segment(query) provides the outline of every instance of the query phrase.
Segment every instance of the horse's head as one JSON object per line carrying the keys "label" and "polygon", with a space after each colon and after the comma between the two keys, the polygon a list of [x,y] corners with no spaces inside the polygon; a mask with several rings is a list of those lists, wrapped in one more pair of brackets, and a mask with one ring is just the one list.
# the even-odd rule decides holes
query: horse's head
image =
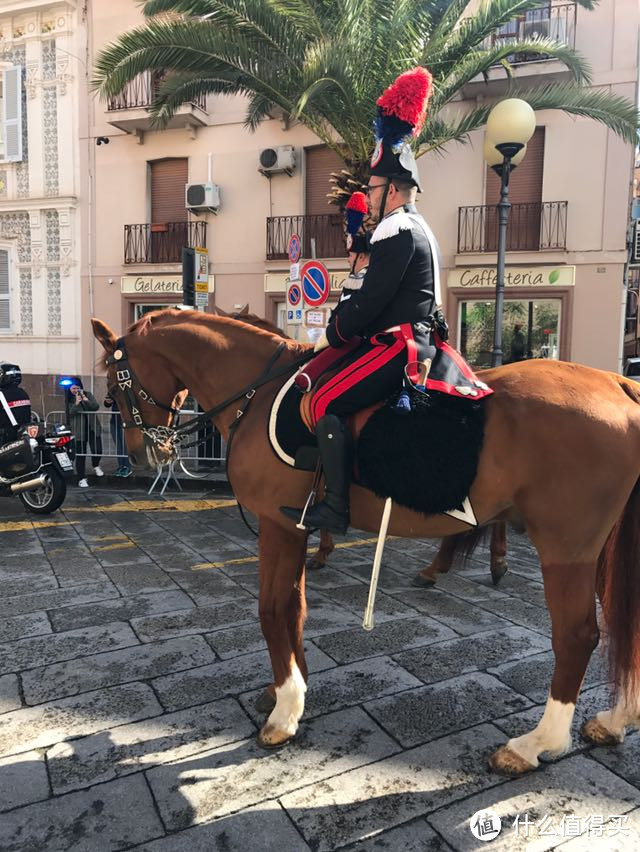
{"label": "horse's head", "polygon": [[138,469],[155,468],[176,458],[177,450],[173,428],[176,415],[187,394],[184,384],[175,374],[169,362],[153,344],[152,335],[147,335],[154,321],[150,315],[132,326],[128,334],[118,339],[109,326],[97,319],[91,320],[94,335],[104,348],[109,393],[117,404],[121,414],[127,448],[131,462]]}

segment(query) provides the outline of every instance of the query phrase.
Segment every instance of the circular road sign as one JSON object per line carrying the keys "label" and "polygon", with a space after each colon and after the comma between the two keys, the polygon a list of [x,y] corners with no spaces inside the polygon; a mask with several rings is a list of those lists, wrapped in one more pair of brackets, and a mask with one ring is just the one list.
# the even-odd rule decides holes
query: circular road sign
{"label": "circular road sign", "polygon": [[299,235],[294,233],[291,236],[288,243],[288,249],[287,249],[289,261],[292,264],[297,263],[301,255],[301,243]]}
{"label": "circular road sign", "polygon": [[330,280],[328,271],[324,265],[320,261],[314,260],[310,260],[305,263],[301,270],[301,280],[304,297],[306,304],[310,307],[318,307],[325,303],[329,297],[330,291]]}
{"label": "circular road sign", "polygon": [[302,292],[301,287],[299,283],[294,283],[289,286],[287,293],[287,302],[290,307],[295,308],[300,306],[302,296]]}

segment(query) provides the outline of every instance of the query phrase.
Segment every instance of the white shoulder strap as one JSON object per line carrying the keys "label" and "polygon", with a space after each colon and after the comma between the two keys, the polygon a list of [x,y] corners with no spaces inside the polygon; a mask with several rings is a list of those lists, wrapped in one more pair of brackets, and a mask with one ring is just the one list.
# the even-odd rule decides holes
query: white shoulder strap
{"label": "white shoulder strap", "polygon": [[440,253],[437,241],[432,231],[424,219],[420,214],[410,212],[406,214],[410,217],[413,222],[421,228],[427,239],[429,245],[432,262],[432,269],[434,285],[434,307],[442,307],[442,296],[440,278]]}
{"label": "white shoulder strap", "polygon": [[4,410],[10,422],[14,427],[18,425],[16,420],[3,392],[0,390],[0,404]]}

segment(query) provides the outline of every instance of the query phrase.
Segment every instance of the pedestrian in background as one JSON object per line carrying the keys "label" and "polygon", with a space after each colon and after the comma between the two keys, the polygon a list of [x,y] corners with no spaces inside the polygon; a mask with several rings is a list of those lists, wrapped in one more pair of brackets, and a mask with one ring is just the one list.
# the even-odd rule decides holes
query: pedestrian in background
{"label": "pedestrian in background", "polygon": [[103,401],[104,407],[111,410],[110,421],[110,431],[116,450],[118,465],[115,475],[121,477],[128,477],[133,473],[129,462],[121,419],[118,408],[113,398],[108,394]]}
{"label": "pedestrian in background", "polygon": [[100,466],[102,451],[102,442],[100,432],[91,414],[99,410],[99,405],[93,394],[83,388],[82,382],[79,378],[74,377],[72,386],[65,390],[67,406],[69,413],[71,429],[75,437],[76,447],[76,470],[79,479],[78,484],[82,489],[89,486],[86,476],[86,447],[89,446],[92,452],[92,462],[96,476],[101,477],[105,474]]}

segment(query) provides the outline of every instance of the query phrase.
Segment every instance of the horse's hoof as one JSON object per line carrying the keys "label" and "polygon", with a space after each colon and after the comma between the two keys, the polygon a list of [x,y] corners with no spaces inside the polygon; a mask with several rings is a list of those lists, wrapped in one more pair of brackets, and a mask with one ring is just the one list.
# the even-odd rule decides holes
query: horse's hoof
{"label": "horse's hoof", "polygon": [[412,580],[412,585],[417,587],[424,588],[430,588],[436,585],[436,582],[434,578],[426,576],[422,573],[418,573]]}
{"label": "horse's hoof", "polygon": [[491,573],[493,584],[495,587],[508,571],[508,564],[506,558],[500,558],[491,564]]}
{"label": "horse's hoof", "polygon": [[257,742],[260,747],[267,749],[276,749],[285,745],[294,736],[284,731],[280,730],[267,723],[262,728],[257,737]]}
{"label": "horse's hoof", "polygon": [[496,773],[511,777],[518,776],[536,769],[535,766],[511,749],[508,745],[504,745],[495,751],[489,758],[489,763],[491,767]]}
{"label": "horse's hoof", "polygon": [[320,560],[315,557],[311,557],[306,564],[306,571],[316,571],[321,569],[325,567],[326,563]]}
{"label": "horse's hoof", "polygon": [[255,700],[254,705],[256,710],[261,713],[269,714],[274,708],[276,704],[276,700],[267,687]]}
{"label": "horse's hoof", "polygon": [[602,746],[613,746],[618,745],[623,742],[624,736],[610,732],[595,716],[585,722],[581,730],[582,737],[589,742],[595,745]]}

